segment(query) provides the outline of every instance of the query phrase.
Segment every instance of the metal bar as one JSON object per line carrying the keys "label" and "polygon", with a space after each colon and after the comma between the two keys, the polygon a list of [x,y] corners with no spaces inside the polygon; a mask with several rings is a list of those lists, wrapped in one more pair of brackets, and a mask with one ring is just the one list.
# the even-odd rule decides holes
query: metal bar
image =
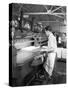
{"label": "metal bar", "polygon": [[53,15],[61,18],[65,18],[59,15],[65,15],[62,13],[54,13],[42,12],[37,12],[33,13],[25,13],[23,14],[34,15]]}
{"label": "metal bar", "polygon": [[53,6],[51,6],[50,10],[52,10]]}
{"label": "metal bar", "polygon": [[54,14],[52,15],[56,16],[60,18],[63,18],[64,20],[64,17],[59,15]]}
{"label": "metal bar", "polygon": [[28,11],[28,8],[26,8],[23,6],[22,8],[27,11]]}
{"label": "metal bar", "polygon": [[53,10],[52,9],[52,13],[56,11],[61,8],[63,7],[59,7],[57,8]]}
{"label": "metal bar", "polygon": [[54,14],[58,15],[56,14],[61,15],[67,15],[64,13],[52,13]]}
{"label": "metal bar", "polygon": [[64,8],[61,9],[62,13],[64,13],[66,12],[62,9]]}
{"label": "metal bar", "polygon": [[31,13],[25,13],[23,14],[34,15],[39,15],[48,14],[50,13],[44,12],[35,12]]}
{"label": "metal bar", "polygon": [[33,12],[31,13],[25,13],[23,14],[34,15],[39,15],[50,14],[51,15],[56,14],[61,15],[65,15],[65,13],[54,13],[42,12]]}
{"label": "metal bar", "polygon": [[19,14],[22,8],[22,4],[19,9]]}
{"label": "metal bar", "polygon": [[48,9],[45,5],[44,7],[48,12]]}

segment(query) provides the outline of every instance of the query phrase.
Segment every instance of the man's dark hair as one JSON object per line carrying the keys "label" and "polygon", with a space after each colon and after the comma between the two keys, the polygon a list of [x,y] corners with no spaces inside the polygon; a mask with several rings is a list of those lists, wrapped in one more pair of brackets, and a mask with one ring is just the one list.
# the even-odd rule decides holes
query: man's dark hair
{"label": "man's dark hair", "polygon": [[52,31],[52,27],[48,25],[48,26],[45,27],[46,31]]}

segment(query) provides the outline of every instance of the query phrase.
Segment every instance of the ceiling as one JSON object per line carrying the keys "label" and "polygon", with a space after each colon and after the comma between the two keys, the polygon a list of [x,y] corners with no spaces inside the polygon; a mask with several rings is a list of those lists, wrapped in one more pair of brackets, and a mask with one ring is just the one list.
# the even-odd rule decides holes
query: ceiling
{"label": "ceiling", "polygon": [[35,17],[37,21],[45,21],[49,22],[47,21],[54,22],[58,22],[64,25],[66,25],[66,6],[61,6],[47,5],[43,5],[29,4],[21,4],[13,3],[12,6],[12,16],[14,17],[18,16],[16,17],[20,16],[21,9],[22,10],[24,15],[28,15],[29,17],[30,18]]}

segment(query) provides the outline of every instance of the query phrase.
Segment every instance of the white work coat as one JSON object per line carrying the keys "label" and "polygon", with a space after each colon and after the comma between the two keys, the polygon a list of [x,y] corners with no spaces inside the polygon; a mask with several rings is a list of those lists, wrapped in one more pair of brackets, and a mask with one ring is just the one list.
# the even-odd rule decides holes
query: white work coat
{"label": "white work coat", "polygon": [[57,44],[56,37],[51,33],[48,38],[48,44],[47,51],[51,51],[49,50],[53,49],[53,51],[49,53],[48,52],[48,56],[46,62],[44,63],[44,67],[46,71],[47,71],[50,76],[52,75],[52,73],[54,66],[56,55],[57,48]]}

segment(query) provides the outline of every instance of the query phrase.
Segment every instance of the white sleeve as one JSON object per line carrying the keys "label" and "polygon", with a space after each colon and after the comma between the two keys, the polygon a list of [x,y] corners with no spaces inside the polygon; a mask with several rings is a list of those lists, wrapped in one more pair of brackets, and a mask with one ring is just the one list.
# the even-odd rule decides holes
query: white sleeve
{"label": "white sleeve", "polygon": [[52,50],[56,50],[56,47],[57,45],[55,37],[51,37],[50,39],[49,37],[48,46],[48,51]]}

